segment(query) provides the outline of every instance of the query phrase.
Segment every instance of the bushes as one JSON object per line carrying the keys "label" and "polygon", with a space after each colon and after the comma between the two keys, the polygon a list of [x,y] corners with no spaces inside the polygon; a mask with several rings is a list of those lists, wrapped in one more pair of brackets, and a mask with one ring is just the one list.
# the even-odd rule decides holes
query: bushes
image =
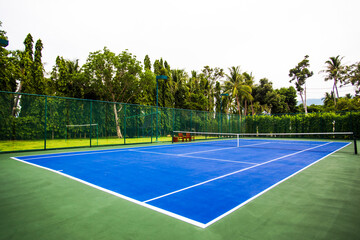
{"label": "bushes", "polygon": [[248,116],[245,120],[246,132],[249,133],[307,133],[330,132],[354,132],[356,137],[360,137],[360,112],[342,112],[338,113],[334,112],[328,112],[326,113],[310,113],[306,115],[305,114],[283,115],[262,115]]}
{"label": "bushes", "polygon": [[[84,135],[81,128],[72,129],[71,133],[67,133],[67,125],[96,124],[100,138],[113,138],[117,136],[114,109],[114,103],[79,99],[64,98],[26,94],[22,94],[14,115],[13,108],[16,94],[12,93],[0,92],[0,140],[35,140],[44,139],[46,120],[47,139],[62,139],[72,137],[89,137],[89,129]],[[360,112],[337,112],[298,114],[270,115],[258,115],[241,117],[237,114],[230,114],[167,108],[159,108],[158,122],[160,136],[169,136],[173,130],[185,131],[235,133],[301,133],[332,132],[354,132],[358,139],[360,136]],[[118,104],[118,117],[121,131],[128,137],[143,137],[156,134],[156,107],[125,104]]]}

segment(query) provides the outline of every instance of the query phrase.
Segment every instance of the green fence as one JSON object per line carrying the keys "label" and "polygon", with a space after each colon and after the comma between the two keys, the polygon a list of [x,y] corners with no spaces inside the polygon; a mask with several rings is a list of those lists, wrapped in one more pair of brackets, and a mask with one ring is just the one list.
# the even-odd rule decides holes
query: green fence
{"label": "green fence", "polygon": [[360,125],[360,112],[322,113],[283,115],[260,115],[241,117],[237,114],[229,114],[169,108],[157,108],[153,106],[146,106],[90,100],[37,95],[21,93],[22,94],[0,91],[0,152],[5,152],[48,149],[114,145],[122,144],[151,143],[157,141],[171,141],[172,131],[220,132],[225,133],[274,133],[278,132],[289,133],[326,132],[352,131],[358,137]]}

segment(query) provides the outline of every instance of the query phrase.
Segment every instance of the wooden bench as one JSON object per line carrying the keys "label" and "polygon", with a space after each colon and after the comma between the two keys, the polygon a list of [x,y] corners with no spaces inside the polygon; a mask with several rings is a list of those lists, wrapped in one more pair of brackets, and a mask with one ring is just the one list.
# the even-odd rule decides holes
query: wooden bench
{"label": "wooden bench", "polygon": [[183,143],[185,139],[186,143],[188,141],[193,141],[195,140],[195,136],[191,136],[191,135],[190,133],[186,133],[185,135],[185,137],[183,133],[178,133],[178,140],[181,140]]}
{"label": "wooden bench", "polygon": [[178,137],[180,141],[181,139],[183,143],[185,139],[187,142],[187,138],[182,134],[184,133],[178,133]]}
{"label": "wooden bench", "polygon": [[195,141],[195,136],[191,136],[191,134],[190,133],[186,133],[186,138],[190,140],[188,141]]}

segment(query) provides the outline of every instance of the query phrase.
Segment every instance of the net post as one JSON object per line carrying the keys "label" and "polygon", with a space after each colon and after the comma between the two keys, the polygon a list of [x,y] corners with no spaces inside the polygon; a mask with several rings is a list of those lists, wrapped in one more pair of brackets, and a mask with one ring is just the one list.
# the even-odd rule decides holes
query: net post
{"label": "net post", "polygon": [[237,134],[237,147],[239,147],[239,134]]}
{"label": "net post", "polygon": [[354,152],[356,156],[357,154],[357,144],[355,135],[353,132],[354,149]]}

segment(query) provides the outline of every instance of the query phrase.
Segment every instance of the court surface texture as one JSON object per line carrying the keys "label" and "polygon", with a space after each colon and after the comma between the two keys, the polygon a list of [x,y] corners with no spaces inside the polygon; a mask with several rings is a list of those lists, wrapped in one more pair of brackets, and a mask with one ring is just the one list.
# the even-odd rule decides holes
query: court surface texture
{"label": "court surface texture", "polygon": [[219,220],[289,178],[326,157],[350,144],[346,142],[318,141],[260,140],[241,140],[240,147],[228,140],[222,145],[223,141],[182,143],[176,144],[104,150],[75,152],[15,157],[13,159],[51,171],[151,209],[200,227],[204,228]]}

